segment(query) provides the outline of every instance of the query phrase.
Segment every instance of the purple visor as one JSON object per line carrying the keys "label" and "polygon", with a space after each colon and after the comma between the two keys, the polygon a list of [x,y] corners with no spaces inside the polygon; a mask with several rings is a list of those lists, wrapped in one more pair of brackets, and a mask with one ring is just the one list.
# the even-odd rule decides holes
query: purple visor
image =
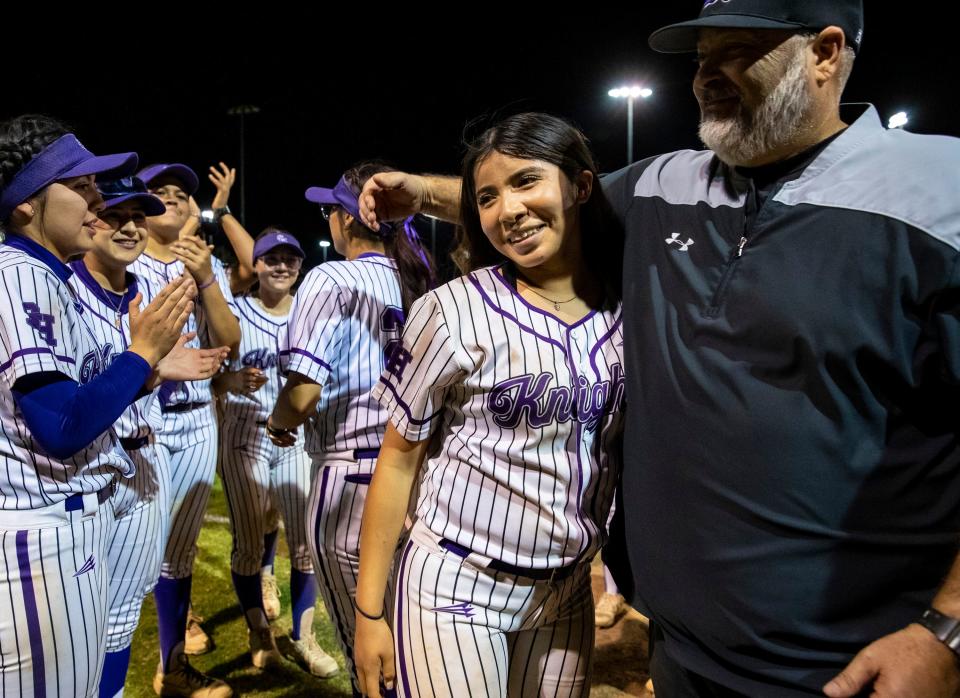
{"label": "purple visor", "polygon": [[116,178],[132,174],[138,166],[138,156],[134,152],[97,156],[85,148],[73,134],[65,134],[51,143],[22,167],[14,176],[0,198],[0,221],[7,221],[15,207],[54,182],[69,178],[90,175],[99,175],[106,178]]}
{"label": "purple visor", "polygon": [[137,177],[141,179],[149,187],[153,181],[163,176],[168,176],[175,179],[184,185],[184,190],[187,194],[192,195],[196,192],[199,187],[199,180],[197,175],[189,166],[179,163],[171,163],[167,164],[156,164],[148,166],[137,173]]}
{"label": "purple visor", "polygon": [[[310,187],[305,192],[305,198],[309,201],[322,205],[340,205],[358,221],[362,223],[359,213],[358,196],[342,176],[333,189],[317,187]],[[380,232],[370,231],[381,237],[386,237],[394,231],[394,224],[383,222],[380,226]]]}
{"label": "purple visor", "polygon": [[305,259],[305,254],[298,240],[293,236],[288,233],[278,231],[274,231],[262,237],[256,241],[253,252],[253,259],[255,260],[267,254],[276,248],[284,246],[291,247],[296,255]]}
{"label": "purple visor", "polygon": [[97,182],[98,189],[108,208],[130,201],[138,203],[142,208],[146,216],[153,216],[162,215],[166,210],[166,206],[159,198],[148,192],[145,184],[139,178],[133,176],[115,180]]}

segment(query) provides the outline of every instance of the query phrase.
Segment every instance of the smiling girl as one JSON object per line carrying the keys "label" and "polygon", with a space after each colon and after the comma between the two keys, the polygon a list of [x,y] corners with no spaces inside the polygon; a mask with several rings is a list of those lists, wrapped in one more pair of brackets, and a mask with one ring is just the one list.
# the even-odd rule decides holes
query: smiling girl
{"label": "smiling girl", "polygon": [[[499,123],[470,145],[464,163],[460,207],[464,232],[457,257],[470,273],[426,295],[412,307],[403,335],[402,355],[388,367],[374,393],[391,416],[362,521],[360,576],[356,597],[356,660],[365,694],[378,695],[381,676],[388,689],[397,683],[401,695],[461,695],[478,691],[491,695],[584,695],[588,692],[594,628],[589,563],[606,539],[605,523],[619,471],[623,384],[619,278],[602,269],[603,258],[620,247],[616,227],[606,225],[604,201],[595,187],[596,169],[582,134],[563,120],[543,114],[520,114]],[[393,635],[384,619],[383,594],[392,555],[417,480],[416,522],[400,558]]]}

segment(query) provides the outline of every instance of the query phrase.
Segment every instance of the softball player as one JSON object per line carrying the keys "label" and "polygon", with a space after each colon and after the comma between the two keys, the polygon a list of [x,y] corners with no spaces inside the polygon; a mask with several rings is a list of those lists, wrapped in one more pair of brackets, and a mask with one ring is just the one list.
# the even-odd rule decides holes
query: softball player
{"label": "softball player", "polygon": [[23,116],[0,124],[0,218],[6,239],[0,249],[0,281],[4,289],[0,314],[0,538],[5,564],[0,570],[0,696],[95,696],[103,667],[107,610],[107,544],[115,521],[112,506],[102,506],[112,494],[118,476],[133,477],[136,467],[123,450],[111,425],[134,400],[150,388],[152,371],[174,345],[192,307],[185,280],[176,280],[140,312],[140,294],[129,300],[130,342],[118,353],[100,343],[91,318],[69,283],[72,273],[64,260],[90,249],[97,212],[104,204],[94,185],[94,177],[127,175],[137,166],[135,153],[96,157],[57,122],[40,116]]}
{"label": "softball player", "polygon": [[[160,578],[154,592],[157,609],[161,660],[154,682],[155,691],[164,695],[189,695],[196,677],[183,655],[188,648],[198,653],[209,649],[209,640],[196,628],[200,640],[194,648],[185,647],[193,565],[199,533],[214,478],[216,463],[217,427],[209,380],[188,382],[164,382],[159,394],[162,425],[157,434],[157,447],[166,450],[171,472],[169,531]],[[197,334],[188,347],[229,345],[234,356],[240,340],[239,325],[231,309],[233,300],[222,264],[210,255],[209,247],[196,234],[198,222],[191,195],[198,188],[198,179],[191,169],[181,164],[159,164],[144,169],[138,175],[165,204],[166,213],[147,219],[149,235],[146,251],[129,267],[137,276],[161,286],[176,276],[189,272],[200,291],[197,305],[187,324],[187,330]],[[207,678],[213,697],[232,695],[225,683]]]}
{"label": "softball player", "polygon": [[316,412],[306,431],[306,445],[316,470],[310,494],[309,524],[311,550],[324,601],[333,621],[356,691],[361,690],[354,671],[352,653],[354,629],[353,599],[358,568],[359,528],[366,492],[384,433],[386,414],[369,394],[398,342],[406,308],[432,284],[433,270],[411,227],[389,227],[376,234],[358,222],[357,195],[368,176],[388,168],[370,162],[347,170],[334,189],[310,188],[306,199],[320,204],[329,221],[334,247],[347,261],[329,262],[309,271],[296,295],[280,354],[281,366],[289,375],[268,425],[268,432],[281,444],[294,443],[289,431]]}
{"label": "softball player", "polygon": [[277,368],[279,335],[285,334],[293,297],[289,292],[296,281],[305,255],[295,236],[283,231],[268,228],[256,240],[253,256],[259,283],[257,292],[236,298],[235,306],[241,326],[240,360],[236,371],[224,372],[214,380],[215,392],[222,393],[221,474],[230,511],[234,541],[231,566],[234,585],[248,624],[252,662],[259,669],[281,661],[267,618],[262,595],[261,574],[267,535],[275,535],[276,523],[270,520],[273,510],[283,517],[291,560],[292,648],[296,658],[318,676],[327,677],[338,672],[337,662],[319,647],[311,630],[318,589],[307,541],[306,505],[310,484],[310,461],[299,438],[294,447],[282,448],[271,442],[263,428],[284,382]]}
{"label": "softball player", "polygon": [[[112,498],[116,522],[107,542],[109,578],[106,656],[99,692],[102,698],[121,696],[129,662],[131,641],[139,621],[142,600],[153,588],[159,575],[169,507],[170,470],[165,451],[153,447],[161,419],[155,391],[151,393],[129,406],[114,426],[122,446],[137,467],[134,477],[120,481]],[[146,302],[157,294],[154,285],[127,272],[126,268],[142,253],[147,243],[146,216],[164,214],[166,207],[135,178],[96,183],[105,201],[105,209],[100,212],[92,248],[82,260],[71,262],[71,284],[89,319],[102,349],[103,361],[108,363],[130,343],[128,303],[140,292]],[[160,361],[157,368],[160,380],[201,380],[215,374],[228,349],[187,349],[183,346],[191,335],[183,335],[174,350]]]}
{"label": "softball player", "polygon": [[[391,416],[363,518],[355,655],[365,694],[379,695],[379,678],[405,696],[458,696],[476,693],[504,696],[579,696],[588,694],[594,631],[589,562],[605,541],[607,516],[619,471],[623,384],[619,283],[586,261],[585,249],[608,231],[597,225],[602,199],[592,190],[597,172],[582,134],[562,120],[540,114],[514,116],[489,130],[470,146],[464,165],[461,206],[467,256],[473,266],[501,259],[440,287],[415,303],[404,328],[402,347],[393,353],[373,394]],[[384,619],[383,594],[391,558],[418,471],[420,475],[415,524],[399,561],[393,637]]]}

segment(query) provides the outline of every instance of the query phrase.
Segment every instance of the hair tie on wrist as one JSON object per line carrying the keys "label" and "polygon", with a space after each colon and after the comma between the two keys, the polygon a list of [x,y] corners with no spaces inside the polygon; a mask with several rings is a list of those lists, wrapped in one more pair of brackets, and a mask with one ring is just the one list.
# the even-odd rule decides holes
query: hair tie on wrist
{"label": "hair tie on wrist", "polygon": [[375,616],[367,613],[360,608],[359,604],[358,604],[355,599],[354,604],[355,608],[360,615],[368,619],[373,621],[377,621],[383,619],[385,614],[385,610],[383,608],[380,613],[380,614]]}
{"label": "hair tie on wrist", "polygon": [[207,281],[199,285],[198,286],[198,290],[201,291],[206,289],[213,285],[217,281],[215,275],[212,275]]}

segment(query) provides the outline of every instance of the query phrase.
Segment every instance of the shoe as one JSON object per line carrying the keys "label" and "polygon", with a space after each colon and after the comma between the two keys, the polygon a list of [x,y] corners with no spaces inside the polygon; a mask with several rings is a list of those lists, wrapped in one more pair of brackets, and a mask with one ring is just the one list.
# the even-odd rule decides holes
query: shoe
{"label": "shoe", "polygon": [[260,629],[248,631],[250,650],[253,666],[259,669],[264,669],[273,666],[281,665],[283,662],[282,656],[277,647],[274,637],[270,628],[266,627]]}
{"label": "shoe", "polygon": [[296,661],[307,669],[312,675],[325,678],[335,675],[339,670],[339,666],[334,658],[329,655],[320,647],[312,633],[308,633],[300,640],[290,640],[290,651]]}
{"label": "shoe", "polygon": [[162,665],[158,667],[153,682],[153,688],[158,696],[167,697],[196,698],[231,698],[234,694],[229,685],[222,681],[205,675],[190,665],[185,655],[180,654],[174,660],[174,665],[169,673],[163,674]]}
{"label": "shoe", "polygon": [[604,592],[595,607],[595,625],[599,628],[608,628],[613,626],[626,609],[626,605],[624,597],[619,594],[612,594]]}
{"label": "shoe", "polygon": [[185,654],[190,655],[202,655],[212,650],[212,643],[210,638],[199,624],[203,622],[203,617],[195,615],[191,609],[188,615],[188,620],[185,633],[184,650]]}
{"label": "shoe", "polygon": [[280,591],[274,574],[267,572],[261,572],[261,584],[263,607],[268,620],[276,620],[280,615],[281,610],[280,597]]}

